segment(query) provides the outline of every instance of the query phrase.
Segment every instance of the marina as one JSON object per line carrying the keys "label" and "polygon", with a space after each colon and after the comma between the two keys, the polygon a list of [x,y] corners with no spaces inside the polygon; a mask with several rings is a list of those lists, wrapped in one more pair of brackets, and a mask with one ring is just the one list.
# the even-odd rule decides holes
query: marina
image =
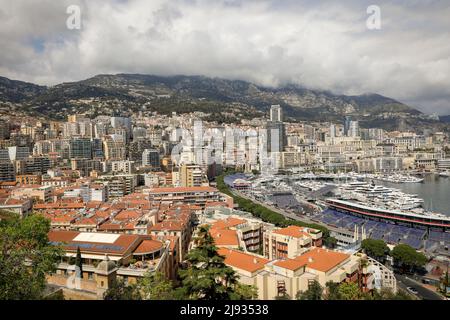
{"label": "marina", "polygon": [[[414,176],[404,175],[387,176],[351,173],[347,174],[321,174],[306,173],[290,175],[263,175],[259,176],[239,174],[226,177],[226,182],[230,187],[237,188],[247,196],[256,200],[300,216],[304,216],[311,220],[348,232],[354,232],[355,239],[371,238],[384,240],[389,244],[405,243],[418,250],[422,250],[430,254],[447,254],[450,241],[450,218],[447,210],[441,211],[426,204],[434,198],[434,203],[445,209],[445,202],[450,190],[450,179],[436,175],[425,175],[418,181]],[[433,192],[432,198],[424,199],[425,192]],[[440,186],[446,189],[437,191],[434,186]]]}

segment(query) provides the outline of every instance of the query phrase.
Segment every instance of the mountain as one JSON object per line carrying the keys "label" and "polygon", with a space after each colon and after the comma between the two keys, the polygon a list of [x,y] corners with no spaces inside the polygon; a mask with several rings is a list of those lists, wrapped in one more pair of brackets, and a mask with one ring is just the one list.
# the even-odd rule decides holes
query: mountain
{"label": "mountain", "polygon": [[280,104],[287,116],[294,120],[334,121],[342,122],[344,116],[349,115],[361,121],[362,125],[367,127],[375,125],[389,129],[395,129],[400,125],[413,128],[419,123],[427,125],[433,121],[419,111],[393,99],[376,94],[367,94],[356,96],[337,95],[328,91],[314,90],[295,85],[273,88],[265,87],[241,80],[230,80],[200,76],[162,76],[135,74],[119,74],[115,75],[98,75],[82,81],[60,84],[49,88],[18,81],[0,78],[0,103],[16,103],[16,108],[30,115],[51,117],[57,119],[64,119],[69,113],[86,113],[92,116],[100,114],[129,113],[140,111],[145,112],[157,111],[161,113],[199,111],[211,114],[211,118],[226,121],[237,121],[241,118],[251,118],[265,115],[272,104]]}
{"label": "mountain", "polygon": [[37,85],[30,83],[20,81],[12,80],[0,76],[0,102],[5,101],[17,103],[23,102],[29,99],[39,95],[46,91],[46,87]]}
{"label": "mountain", "polygon": [[448,123],[450,123],[450,115],[445,115],[447,116],[441,116],[439,117],[440,121]]}

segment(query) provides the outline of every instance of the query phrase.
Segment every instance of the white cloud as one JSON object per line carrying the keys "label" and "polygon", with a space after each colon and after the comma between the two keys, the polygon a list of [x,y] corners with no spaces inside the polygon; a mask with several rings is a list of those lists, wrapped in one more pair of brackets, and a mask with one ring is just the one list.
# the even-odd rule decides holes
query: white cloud
{"label": "white cloud", "polygon": [[[290,82],[346,94],[357,94],[375,92],[404,101],[429,112],[450,113],[450,7],[438,1],[398,1],[394,3],[378,1],[381,8],[382,30],[372,31],[366,29],[366,9],[370,2],[350,1],[343,5],[320,3],[312,1],[257,1],[165,0],[93,1],[80,0],[46,1],[14,1],[0,0],[0,74],[8,77],[48,84],[82,79],[100,73],[132,72],[167,75],[180,74],[199,74],[252,81],[264,85],[278,85]],[[65,8],[72,3],[82,6],[82,29],[71,31],[65,27]]]}

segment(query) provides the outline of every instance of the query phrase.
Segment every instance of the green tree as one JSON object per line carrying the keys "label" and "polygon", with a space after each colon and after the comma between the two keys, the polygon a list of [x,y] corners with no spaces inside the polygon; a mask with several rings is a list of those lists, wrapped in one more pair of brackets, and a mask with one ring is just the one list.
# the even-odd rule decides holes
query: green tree
{"label": "green tree", "polygon": [[328,237],[324,239],[324,245],[328,248],[332,249],[336,247],[337,245],[337,239],[333,237]]}
{"label": "green tree", "polygon": [[386,258],[390,251],[389,248],[386,243],[382,240],[368,239],[364,239],[361,244],[361,247],[366,254],[371,257],[382,262],[384,262]]}
{"label": "green tree", "polygon": [[175,300],[175,294],[174,287],[172,281],[168,280],[163,273],[159,272],[154,272],[150,273],[147,273],[139,283],[139,288],[143,299],[148,300]]}
{"label": "green tree", "polygon": [[17,216],[6,219],[0,220],[0,299],[41,299],[46,286],[46,274],[51,273],[56,271],[56,265],[60,260],[63,251],[58,247],[51,245],[48,238],[48,233],[50,229],[50,221],[39,215],[31,215],[21,219]]}
{"label": "green tree", "polygon": [[279,295],[275,297],[275,300],[291,300],[291,298],[289,294],[285,293],[280,295]]}
{"label": "green tree", "polygon": [[77,252],[76,257],[75,264],[79,269],[80,275],[82,278],[83,271],[82,267],[82,263],[81,252],[79,246],[77,248]]}
{"label": "green tree", "polygon": [[302,292],[299,291],[296,296],[297,301],[298,300],[322,300],[323,288],[315,279],[309,286],[309,287],[306,291]]}
{"label": "green tree", "polygon": [[340,300],[341,298],[339,290],[339,283],[328,281],[326,284],[326,290],[325,299],[328,300]]}
{"label": "green tree", "polygon": [[231,299],[234,300],[254,300],[258,298],[258,291],[256,287],[254,286],[238,283],[236,284],[234,293],[231,294]]}
{"label": "green tree", "polygon": [[136,285],[127,285],[123,279],[115,279],[110,286],[103,296],[104,300],[140,300],[141,298],[139,291]]}
{"label": "green tree", "polygon": [[338,289],[340,300],[359,300],[362,298],[362,294],[360,289],[356,283],[350,282],[348,283],[342,283],[340,284]]}
{"label": "green tree", "polygon": [[412,272],[416,269],[422,268],[428,261],[425,255],[417,251],[413,248],[408,245],[404,244],[400,244],[395,246],[390,255],[394,258],[394,265],[398,267],[403,271]]}
{"label": "green tree", "polygon": [[372,293],[372,299],[375,300],[410,300],[412,299],[410,295],[402,290],[398,290],[396,294],[391,289],[387,288],[382,288],[379,290],[374,290]]}
{"label": "green tree", "polygon": [[219,255],[213,239],[209,232],[209,226],[199,226],[198,235],[194,240],[195,248],[190,251],[187,257],[188,268],[179,270],[180,277],[182,280],[182,289],[187,299],[202,300],[227,300],[237,298],[239,290],[235,290],[238,286],[238,278],[233,269],[225,265],[223,256]]}

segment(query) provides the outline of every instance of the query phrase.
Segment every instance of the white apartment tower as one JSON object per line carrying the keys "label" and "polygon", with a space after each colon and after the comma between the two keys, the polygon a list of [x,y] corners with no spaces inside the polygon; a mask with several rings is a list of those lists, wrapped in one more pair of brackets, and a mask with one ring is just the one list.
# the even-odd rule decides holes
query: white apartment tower
{"label": "white apartment tower", "polygon": [[283,120],[283,116],[282,109],[280,105],[272,105],[270,111],[270,121],[277,122],[282,122]]}

